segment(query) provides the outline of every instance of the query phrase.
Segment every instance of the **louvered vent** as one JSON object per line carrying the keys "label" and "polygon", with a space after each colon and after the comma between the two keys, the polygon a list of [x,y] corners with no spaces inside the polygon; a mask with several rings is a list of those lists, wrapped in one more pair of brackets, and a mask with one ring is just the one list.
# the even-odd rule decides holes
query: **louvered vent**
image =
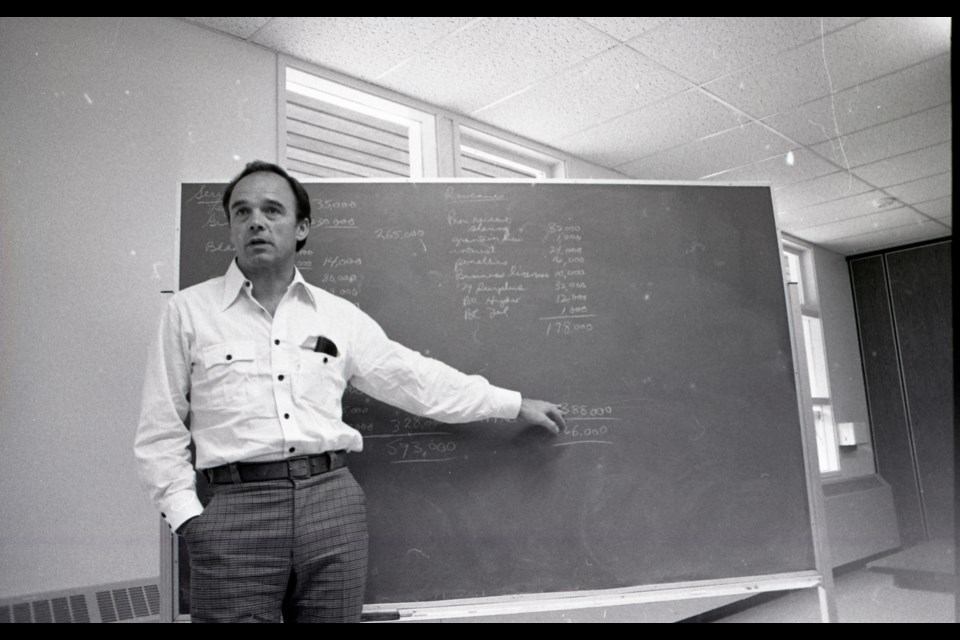
{"label": "louvered vent", "polygon": [[101,591],[96,594],[101,620],[107,622],[125,621],[159,614],[159,590],[157,585],[148,585],[144,587],[135,587],[105,591]]}
{"label": "louvered vent", "polygon": [[86,623],[91,622],[85,594],[75,594],[77,595],[38,599],[0,607],[0,623]]}
{"label": "louvered vent", "polygon": [[563,177],[563,162],[558,158],[530,148],[463,125],[459,125],[459,177],[487,179],[542,179]]}
{"label": "louvered vent", "polygon": [[461,171],[463,177],[476,178],[536,178],[543,177],[543,173],[538,173],[532,169],[526,170],[510,166],[505,162],[498,162],[496,158],[490,155],[478,158],[465,149],[461,149]]}
{"label": "louvered vent", "polygon": [[[59,592],[43,597],[20,598],[15,601],[0,603],[0,623],[78,623],[131,621],[159,616],[159,589],[156,583],[131,585],[125,584],[106,590],[91,588],[78,592]],[[96,601],[96,610],[91,611],[88,603]]]}
{"label": "louvered vent", "polygon": [[299,174],[311,177],[410,177],[410,132],[409,127],[290,91],[286,91],[287,109],[286,126],[287,168]]}

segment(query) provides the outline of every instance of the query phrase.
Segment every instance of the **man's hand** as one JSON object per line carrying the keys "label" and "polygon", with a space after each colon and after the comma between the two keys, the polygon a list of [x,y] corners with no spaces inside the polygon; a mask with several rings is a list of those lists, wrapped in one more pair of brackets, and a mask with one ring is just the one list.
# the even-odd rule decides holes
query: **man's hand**
{"label": "man's hand", "polygon": [[566,427],[565,422],[563,417],[564,413],[557,405],[544,401],[523,398],[517,420],[527,423],[544,427],[553,434],[557,434]]}

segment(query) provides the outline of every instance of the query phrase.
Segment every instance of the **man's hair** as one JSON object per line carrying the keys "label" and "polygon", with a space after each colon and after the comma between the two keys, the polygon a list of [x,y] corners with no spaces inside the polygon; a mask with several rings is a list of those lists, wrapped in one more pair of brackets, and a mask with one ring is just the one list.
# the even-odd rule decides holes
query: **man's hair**
{"label": "man's hair", "polygon": [[[247,164],[243,170],[235,177],[231,181],[226,188],[223,195],[222,204],[229,222],[230,217],[229,204],[232,193],[237,183],[248,175],[259,172],[266,172],[273,173],[282,177],[288,182],[294,194],[296,201],[296,220],[306,219],[308,223],[312,221],[309,195],[300,182],[295,178],[291,176],[279,165],[256,160]],[[300,251],[306,242],[306,239],[296,242],[296,251]]]}

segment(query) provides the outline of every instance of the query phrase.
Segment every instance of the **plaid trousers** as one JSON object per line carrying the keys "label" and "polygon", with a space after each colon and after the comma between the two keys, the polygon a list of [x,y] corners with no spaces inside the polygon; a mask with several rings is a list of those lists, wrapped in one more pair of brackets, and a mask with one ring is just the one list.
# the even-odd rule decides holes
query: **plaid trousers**
{"label": "plaid trousers", "polygon": [[367,538],[365,497],[347,467],[308,478],[211,485],[212,496],[204,512],[189,524],[184,533],[190,556],[191,578],[191,620],[195,622],[281,622],[310,622],[359,622],[367,572]]}

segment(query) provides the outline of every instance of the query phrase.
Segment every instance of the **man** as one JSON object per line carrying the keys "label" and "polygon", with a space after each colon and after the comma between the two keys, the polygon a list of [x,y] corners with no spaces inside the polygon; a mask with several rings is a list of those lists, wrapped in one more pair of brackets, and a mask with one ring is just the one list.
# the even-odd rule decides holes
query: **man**
{"label": "man", "polygon": [[[521,398],[518,393],[495,387],[479,376],[468,376],[388,340],[378,324],[350,303],[306,283],[294,263],[310,231],[310,201],[301,184],[276,165],[254,161],[230,183],[223,198],[236,255],[226,274],[175,294],[161,319],[159,334],[148,360],[141,415],[135,446],[141,481],[171,527],[186,540],[191,556],[191,616],[194,621],[280,621],[345,621],[359,621],[366,575],[367,537],[363,494],[344,465],[344,452],[362,450],[362,436],[341,420],[341,398],[347,383],[404,410],[448,422],[470,421],[492,417],[513,418],[556,432],[565,425],[560,409],[552,403]],[[188,447],[193,439],[197,466],[209,479],[212,497],[205,508],[198,499]]]}

